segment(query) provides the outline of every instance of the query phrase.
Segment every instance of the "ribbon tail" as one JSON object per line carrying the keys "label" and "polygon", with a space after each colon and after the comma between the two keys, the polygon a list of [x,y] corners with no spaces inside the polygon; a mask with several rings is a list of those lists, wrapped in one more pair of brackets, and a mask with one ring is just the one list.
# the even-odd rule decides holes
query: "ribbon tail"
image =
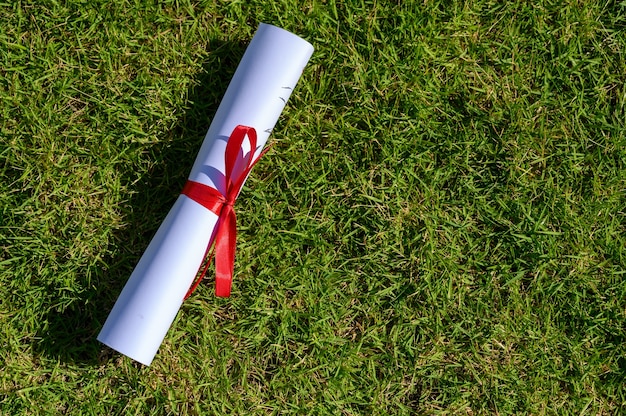
{"label": "ribbon tail", "polygon": [[215,284],[216,296],[221,297],[230,297],[232,282],[234,271],[234,266],[236,243],[236,216],[233,208],[229,205],[225,205],[222,210],[222,215],[221,222],[215,241],[215,271],[216,275]]}
{"label": "ribbon tail", "polygon": [[[182,193],[193,200],[219,216],[214,242],[215,244],[213,252],[215,258],[216,288],[216,295],[220,297],[229,297],[231,292],[236,245],[236,217],[233,205],[244,183],[252,168],[268,149],[264,150],[256,157],[254,156],[257,150],[257,137],[256,130],[252,127],[237,125],[229,137],[225,152],[225,169],[226,191],[224,196],[216,189],[198,182],[188,180],[183,189]],[[241,169],[238,164],[239,155],[246,136],[248,138],[251,148],[240,163],[245,163]],[[189,297],[205,275],[211,260],[210,256],[199,278],[194,281],[185,298]],[[211,243],[210,241],[204,258],[209,254]],[[233,172],[237,166],[239,172]]]}
{"label": "ribbon tail", "polygon": [[191,295],[196,289],[205,277],[211,263],[213,256],[213,251],[209,250],[213,245],[210,243],[207,248],[207,250],[204,257],[206,261],[201,273],[195,280],[186,294],[184,300],[188,299]]}

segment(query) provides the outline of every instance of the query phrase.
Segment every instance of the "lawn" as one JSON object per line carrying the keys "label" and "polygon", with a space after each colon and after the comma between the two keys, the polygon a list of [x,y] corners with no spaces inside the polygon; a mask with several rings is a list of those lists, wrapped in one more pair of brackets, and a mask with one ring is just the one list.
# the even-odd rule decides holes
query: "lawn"
{"label": "lawn", "polygon": [[[626,403],[626,2],[608,1],[311,1],[9,1],[0,7],[0,415],[142,415],[301,414],[328,415],[501,414],[624,414]],[[236,204],[239,234],[232,298],[215,298],[211,273],[180,311],[151,367],[146,367],[103,346],[95,339],[130,273],[181,190],[212,117],[246,47],[260,22],[276,24],[305,38],[317,48],[270,139],[274,146],[255,168]]]}

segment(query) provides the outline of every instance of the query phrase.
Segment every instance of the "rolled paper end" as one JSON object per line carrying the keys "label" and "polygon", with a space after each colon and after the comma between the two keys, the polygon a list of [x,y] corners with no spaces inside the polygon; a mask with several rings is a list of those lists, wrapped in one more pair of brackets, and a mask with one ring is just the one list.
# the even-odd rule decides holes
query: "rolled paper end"
{"label": "rolled paper end", "polygon": [[287,30],[271,24],[265,23],[260,23],[257,32],[262,31],[269,31],[280,32],[280,36],[288,37],[292,38],[299,43],[308,45],[309,50],[307,52],[310,57],[314,50],[313,45],[309,42],[292,33]]}
{"label": "rolled paper end", "polygon": [[98,341],[117,351],[134,360],[149,367],[157,351],[156,350],[152,354],[149,349],[145,349],[138,351],[127,347],[129,345],[117,345],[114,341],[110,339],[101,331],[97,338]]}
{"label": "rolled paper end", "polygon": [[119,296],[97,338],[100,342],[129,357],[145,365],[150,365],[175,317],[191,284],[201,262],[209,239],[205,230],[214,228],[218,217],[213,213],[182,194],[177,200],[149,245]]}

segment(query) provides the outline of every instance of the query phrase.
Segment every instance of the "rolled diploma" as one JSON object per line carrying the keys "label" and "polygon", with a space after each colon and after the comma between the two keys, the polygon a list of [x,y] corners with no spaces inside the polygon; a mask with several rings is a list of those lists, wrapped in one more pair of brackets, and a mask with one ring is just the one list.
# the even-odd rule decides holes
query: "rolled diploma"
{"label": "rolled diploma", "polygon": [[[97,339],[108,346],[145,365],[150,365],[177,313],[200,267],[218,221],[218,216],[184,195],[180,195],[150,243],[130,277],[108,317]],[[312,45],[292,33],[268,24],[261,24],[244,54],[210,126],[188,178],[215,188],[225,194],[225,150],[228,138],[237,124],[256,128],[258,148],[256,154],[260,153],[313,51]]]}

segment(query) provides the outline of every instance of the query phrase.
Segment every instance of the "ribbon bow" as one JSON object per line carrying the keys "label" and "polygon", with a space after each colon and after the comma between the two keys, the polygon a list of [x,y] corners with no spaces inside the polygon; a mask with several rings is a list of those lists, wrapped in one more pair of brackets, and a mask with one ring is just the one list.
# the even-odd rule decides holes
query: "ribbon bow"
{"label": "ribbon bow", "polygon": [[[233,206],[246,178],[257,161],[264,155],[265,151],[261,152],[258,157],[254,157],[257,140],[256,130],[251,127],[237,125],[231,134],[228,140],[225,153],[225,175],[226,188],[224,195],[216,189],[201,183],[189,180],[186,183],[181,193],[218,215],[217,231],[214,240],[210,240],[205,254],[206,258],[214,242],[215,266],[216,280],[215,278],[216,297],[229,297],[231,291],[236,243],[236,216]],[[237,174],[234,170],[238,160],[240,150],[247,135],[250,143],[250,150],[244,157],[244,168]],[[187,293],[185,299],[191,295],[205,275],[211,261],[210,257],[201,275],[195,281]]]}

